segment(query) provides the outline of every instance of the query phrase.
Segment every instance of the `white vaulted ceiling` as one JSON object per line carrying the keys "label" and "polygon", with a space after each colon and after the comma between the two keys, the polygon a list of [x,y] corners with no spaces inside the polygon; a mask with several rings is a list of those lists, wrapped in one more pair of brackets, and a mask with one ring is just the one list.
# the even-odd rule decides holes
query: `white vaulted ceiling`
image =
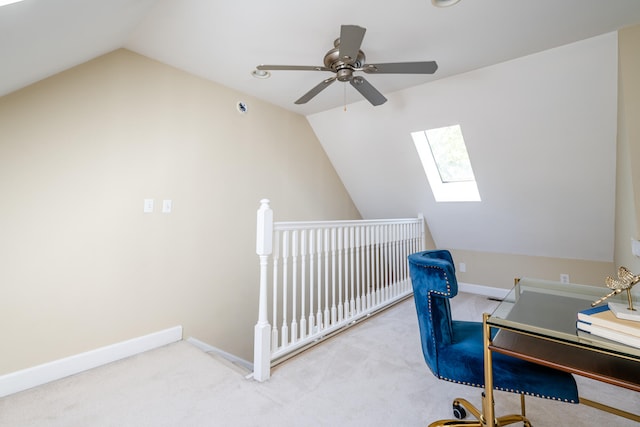
{"label": "white vaulted ceiling", "polygon": [[[225,2],[214,0],[29,0],[0,8],[0,96],[108,52],[122,47],[306,116],[364,218],[425,214],[438,247],[600,260],[612,259],[615,162],[617,67],[615,30],[640,22],[640,0],[464,0],[450,8],[434,8],[429,0],[336,0],[310,1],[288,0]],[[366,78],[390,100],[386,104],[372,108],[352,87],[334,84],[304,106],[293,105],[294,101],[330,74],[323,72],[274,71],[270,79],[258,80],[250,74],[257,64],[322,65],[323,56],[333,45],[343,23],[368,28],[362,46],[369,63],[436,60],[440,67],[434,75],[374,75]],[[412,130],[461,123],[483,200],[475,204],[434,202],[409,136]]]}
{"label": "white vaulted ceiling", "polygon": [[[255,80],[249,73],[259,64],[322,65],[323,56],[332,47],[342,24],[354,24],[368,28],[362,47],[369,63],[436,60],[440,67],[434,76],[373,76],[368,78],[383,94],[465,72],[587,38],[640,22],[640,3],[636,0],[617,0],[604,2],[599,0],[464,0],[450,8],[434,8],[429,0],[397,0],[393,2],[377,0],[337,0],[309,1],[287,0],[227,2],[214,0],[26,0],[0,9],[0,51],[2,58],[0,73],[0,96],[50,75],[120,47],[126,48],[305,115],[342,105],[344,101],[342,87],[335,85],[305,106],[295,106],[292,102],[328,75],[324,72],[274,72],[270,80]],[[348,102],[358,102],[360,96],[352,90],[347,93]]]}

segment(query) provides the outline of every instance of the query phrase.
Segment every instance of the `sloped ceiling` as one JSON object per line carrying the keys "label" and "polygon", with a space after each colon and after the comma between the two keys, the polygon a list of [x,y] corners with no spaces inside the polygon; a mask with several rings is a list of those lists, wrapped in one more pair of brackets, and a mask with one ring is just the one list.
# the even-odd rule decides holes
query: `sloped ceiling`
{"label": "sloped ceiling", "polygon": [[143,17],[147,15],[155,0],[114,0],[104,1],[88,0],[26,0],[22,2],[0,7],[0,55],[1,59],[0,74],[0,96],[119,48],[123,46]]}
{"label": "sloped ceiling", "polygon": [[[598,0],[464,0],[450,8],[434,8],[429,0],[397,0],[393,2],[378,0],[336,0],[310,1],[286,0],[227,2],[216,0],[27,0],[0,8],[0,53],[3,59],[0,69],[0,96],[112,50],[123,47],[200,76],[253,95],[301,114],[307,115],[345,104],[342,85],[335,84],[306,105],[297,107],[292,102],[329,75],[325,72],[275,72],[269,80],[254,79],[250,73],[258,64],[322,65],[322,59],[340,33],[340,24],[354,24],[368,28],[362,47],[370,63],[408,61],[437,60],[439,68],[434,76],[370,76],[369,81],[385,94],[404,88],[458,74],[612,31],[640,22],[640,2],[633,0],[602,1]],[[347,103],[359,101],[361,97],[351,88],[347,92]]]}
{"label": "sloped ceiling", "polygon": [[[373,109],[365,102],[312,115],[308,118],[362,214],[367,218],[409,216],[424,213],[437,246],[445,248],[607,261],[612,261],[615,199],[615,159],[617,115],[617,34],[608,34],[394,93],[388,99],[397,107],[392,110]],[[453,124],[461,124],[482,201],[436,203],[409,133]]]}
{"label": "sloped ceiling", "polygon": [[[307,116],[364,217],[425,215],[438,246],[454,248],[610,261],[612,254],[615,128],[615,89],[615,30],[640,22],[640,1],[634,0],[464,0],[450,8],[434,8],[429,0],[339,0],[307,1],[287,0],[228,2],[209,0],[28,0],[0,8],[0,96],[115,49],[123,47]],[[355,24],[368,28],[362,47],[368,62],[437,60],[440,69],[432,76],[391,75],[367,77],[390,100],[379,108],[368,105],[351,87],[334,84],[303,107],[292,102],[327,76],[324,72],[274,72],[269,80],[257,80],[249,73],[259,64],[321,65],[324,54],[332,47],[341,24]],[[408,134],[412,131],[455,122],[462,124],[483,199],[481,204],[436,204],[432,199]],[[587,105],[601,106],[589,111]]]}

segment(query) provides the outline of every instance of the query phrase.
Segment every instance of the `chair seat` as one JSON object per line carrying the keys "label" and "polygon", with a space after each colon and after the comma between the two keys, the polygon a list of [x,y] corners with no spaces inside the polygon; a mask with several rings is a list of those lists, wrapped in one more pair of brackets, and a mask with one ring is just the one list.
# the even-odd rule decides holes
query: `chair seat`
{"label": "chair seat", "polygon": [[[571,374],[494,352],[493,357],[493,380],[495,389],[525,394],[573,403],[579,403],[577,388],[574,378]],[[453,320],[452,325],[452,340],[450,344],[440,346],[437,353],[438,377],[445,380],[478,387],[484,387],[483,340],[482,323],[478,322],[458,321]]]}

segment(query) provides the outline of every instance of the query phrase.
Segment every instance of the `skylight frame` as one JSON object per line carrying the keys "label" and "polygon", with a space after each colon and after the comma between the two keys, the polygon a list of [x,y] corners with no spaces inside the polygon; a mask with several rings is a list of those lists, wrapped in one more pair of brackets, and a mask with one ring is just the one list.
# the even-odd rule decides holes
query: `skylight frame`
{"label": "skylight frame", "polygon": [[[478,189],[474,174],[472,180],[464,181],[450,181],[444,182],[442,178],[431,148],[427,135],[430,129],[410,133],[434,196],[436,202],[480,202],[481,198]],[[466,144],[460,128],[461,138],[466,150]],[[471,167],[472,175],[474,169]]]}
{"label": "skylight frame", "polygon": [[16,3],[23,1],[25,0],[0,0],[0,7]]}

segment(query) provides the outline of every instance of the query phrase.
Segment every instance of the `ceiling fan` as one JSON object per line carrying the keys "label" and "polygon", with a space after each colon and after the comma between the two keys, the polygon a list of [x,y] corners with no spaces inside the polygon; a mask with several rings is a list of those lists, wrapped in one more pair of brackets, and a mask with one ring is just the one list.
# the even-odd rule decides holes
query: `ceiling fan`
{"label": "ceiling fan", "polygon": [[334,40],[334,48],[328,51],[324,58],[324,66],[258,65],[257,70],[269,71],[282,70],[311,71],[327,71],[335,73],[335,76],[325,79],[297,100],[294,104],[305,104],[337,80],[344,82],[348,82],[374,106],[380,105],[388,100],[363,77],[354,75],[354,72],[363,72],[367,74],[433,74],[438,68],[436,61],[365,64],[365,53],[360,49],[366,29],[355,25],[342,25],[339,39]]}

